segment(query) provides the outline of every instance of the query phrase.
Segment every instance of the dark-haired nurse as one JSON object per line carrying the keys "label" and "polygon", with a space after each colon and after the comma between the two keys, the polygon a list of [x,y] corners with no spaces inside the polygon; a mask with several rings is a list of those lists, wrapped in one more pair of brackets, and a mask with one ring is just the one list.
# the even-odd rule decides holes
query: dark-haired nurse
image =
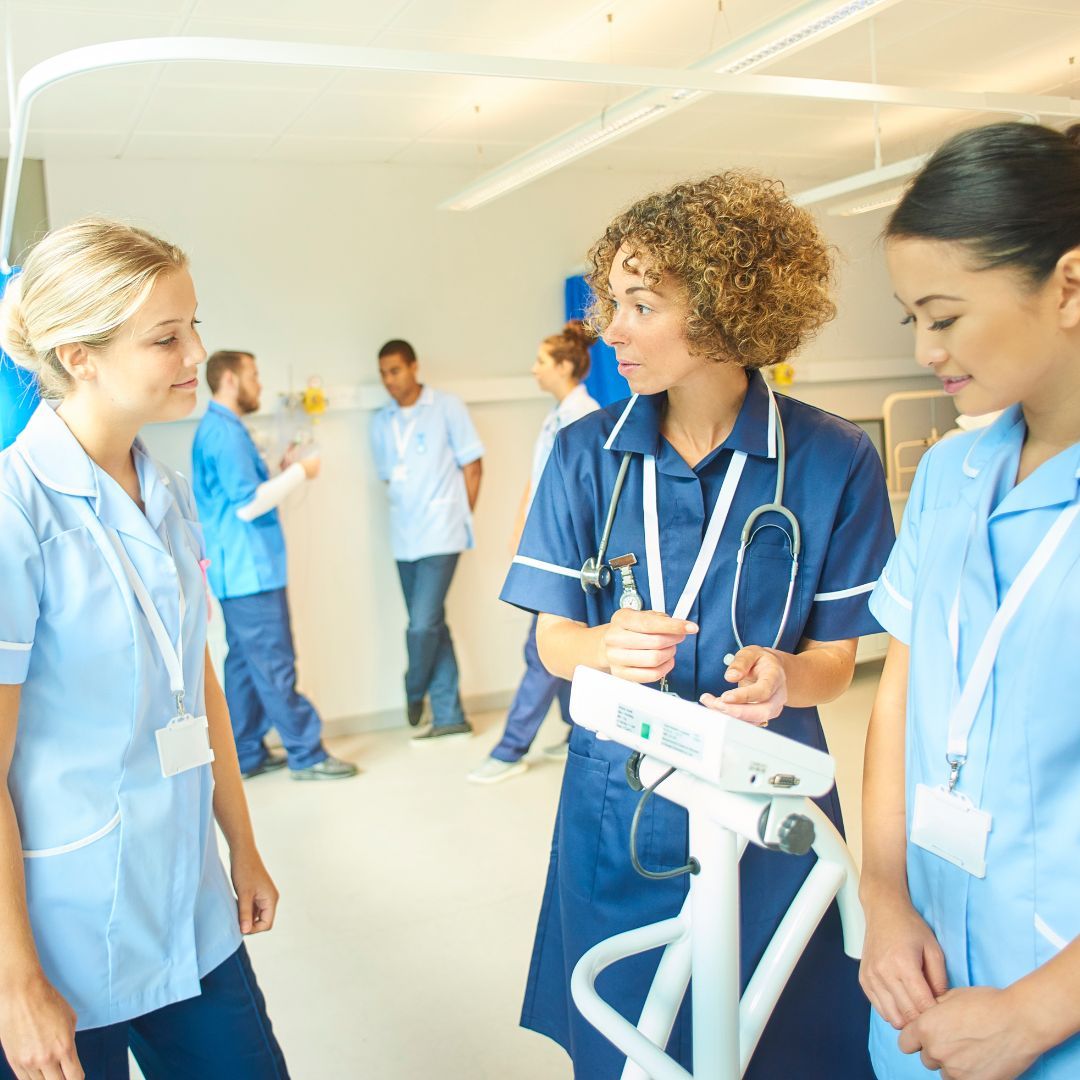
{"label": "dark-haired nurse", "polygon": [[[843,693],[851,680],[857,636],[879,630],[866,605],[894,538],[881,463],[865,435],[854,425],[797,401],[772,394],[759,369],[787,358],[832,316],[829,251],[809,214],[790,204],[780,185],[752,174],[728,173],[647,197],[614,220],[590,253],[592,284],[600,296],[596,317],[635,395],[559,431],[502,598],[538,613],[539,654],[550,671],[567,679],[581,663],[645,685],[667,676],[672,691],[825,750],[817,706]],[[565,1046],[580,1080],[615,1080],[625,1060],[572,1006],[569,989],[572,970],[586,950],[614,934],[677,915],[687,894],[686,876],[653,882],[635,874],[628,852],[631,820],[640,796],[626,783],[627,748],[573,728],[522,1022]],[[755,1080],[869,1080],[868,1008],[857,982],[857,964],[845,955],[835,904],[817,928],[744,1074]],[[814,863],[812,855],[794,857],[749,846],[741,860],[741,954],[743,986]],[[646,611],[619,610],[616,584],[586,596],[578,571],[596,552],[620,462],[628,452],[629,467],[611,532],[609,558],[633,552]],[[652,870],[678,869],[688,858],[687,814],[681,807],[658,797],[645,806],[637,836],[641,861]],[[784,503],[801,521],[802,554],[788,608],[792,548],[783,516],[763,515],[745,559],[736,601],[738,634],[733,625],[732,600],[742,524],[756,507],[775,499],[780,423],[788,451]],[[624,960],[601,974],[597,989],[625,1018],[637,1023],[658,964],[655,952]],[[684,1068],[693,1069],[690,1012],[684,1005],[667,1050]],[[824,809],[840,824],[835,792],[822,801]]]}
{"label": "dark-haired nurse", "polygon": [[920,463],[898,543],[870,605],[892,637],[866,747],[862,895],[869,924],[861,978],[875,1009],[870,1050],[880,1080],[922,1080],[938,1073],[950,1080],[1076,1080],[1080,1075],[1080,694],[1080,489],[1080,150],[1075,139],[1044,127],[1007,122],[962,133],[940,147],[916,179],[886,227],[886,253],[897,299],[914,331],[916,358],[939,378],[965,414],[1005,411],[990,427],[938,443]]}

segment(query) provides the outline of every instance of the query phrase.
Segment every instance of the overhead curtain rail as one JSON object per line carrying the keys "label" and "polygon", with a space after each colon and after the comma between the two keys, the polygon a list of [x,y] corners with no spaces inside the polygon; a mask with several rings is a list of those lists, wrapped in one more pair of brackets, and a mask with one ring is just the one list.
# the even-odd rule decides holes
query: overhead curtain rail
{"label": "overhead curtain rail", "polygon": [[690,70],[483,55],[205,37],[137,38],[67,50],[33,66],[19,79],[10,134],[10,148],[0,226],[0,269],[8,270],[16,201],[33,101],[45,88],[75,76],[109,68],[161,62],[212,61],[438,74],[639,87],[679,92],[696,90],[722,94],[860,102],[1004,114],[1034,119],[1040,116],[1080,118],[1080,102],[1068,98],[936,90],[865,83],[760,75],[726,75]]}

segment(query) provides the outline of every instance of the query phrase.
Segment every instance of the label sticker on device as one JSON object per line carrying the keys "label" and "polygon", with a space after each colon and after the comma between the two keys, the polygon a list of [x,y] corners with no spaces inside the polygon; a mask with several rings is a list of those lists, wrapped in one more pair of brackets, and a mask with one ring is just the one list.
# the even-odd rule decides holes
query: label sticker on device
{"label": "label sticker on device", "polygon": [[704,739],[699,733],[681,728],[669,722],[664,724],[661,737],[661,745],[665,748],[679,753],[689,758],[701,759],[703,755],[703,747]]}
{"label": "label sticker on device", "polygon": [[618,704],[616,718],[616,725],[618,729],[631,735],[645,739],[649,739],[653,729],[657,722],[654,717],[640,712],[625,704]]}

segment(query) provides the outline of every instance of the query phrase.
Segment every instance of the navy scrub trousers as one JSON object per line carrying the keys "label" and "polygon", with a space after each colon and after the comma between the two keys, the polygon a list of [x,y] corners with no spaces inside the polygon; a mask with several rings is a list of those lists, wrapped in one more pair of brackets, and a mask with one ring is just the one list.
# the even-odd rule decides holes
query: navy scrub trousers
{"label": "navy scrub trousers", "polygon": [[[87,1080],[129,1080],[128,1052],[130,1047],[146,1080],[290,1080],[287,1066],[266,1011],[265,1000],[258,985],[244,944],[235,954],[201,980],[201,994],[122,1023],[80,1031],[76,1036],[76,1048]],[[16,1074],[0,1054],[0,1080],[14,1080]]]}
{"label": "navy scrub trousers", "polygon": [[524,648],[526,669],[508,712],[504,733],[499,743],[490,754],[492,758],[509,763],[517,762],[528,752],[555,698],[558,697],[562,717],[567,726],[571,725],[570,704],[571,682],[552,675],[543,665],[539,656],[536,639],[538,617],[534,614]]}
{"label": "navy scrub trousers", "polygon": [[321,742],[322,721],[311,702],[296,690],[295,654],[286,592],[283,588],[220,601],[225,621],[228,652],[224,666],[224,691],[228,703],[241,772],[250,772],[265,759],[264,737],[271,727],[276,729],[288,754],[290,769],[298,770],[316,764],[328,756]]}

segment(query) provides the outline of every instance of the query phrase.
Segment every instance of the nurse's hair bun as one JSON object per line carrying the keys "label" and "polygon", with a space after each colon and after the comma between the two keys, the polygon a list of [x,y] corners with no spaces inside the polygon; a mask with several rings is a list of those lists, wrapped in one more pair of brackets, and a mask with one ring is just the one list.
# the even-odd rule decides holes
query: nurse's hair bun
{"label": "nurse's hair bun", "polygon": [[35,372],[38,366],[38,358],[33,346],[29,331],[21,310],[21,288],[20,275],[15,274],[8,281],[0,307],[0,345],[7,356],[20,366]]}
{"label": "nurse's hair bun", "polygon": [[591,366],[590,347],[597,338],[589,327],[581,320],[570,320],[565,325],[561,332],[544,339],[543,345],[547,348],[555,364],[571,364],[571,377],[579,382],[587,376]]}
{"label": "nurse's hair bun", "polygon": [[131,225],[103,219],[85,219],[49,232],[27,255],[22,269],[8,284],[0,315],[0,340],[6,353],[19,365],[36,374],[43,397],[62,398],[72,389],[72,379],[59,360],[57,347],[78,342],[93,348],[102,348],[111,342],[120,326],[142,306],[160,275],[187,267],[187,256],[177,247]]}

